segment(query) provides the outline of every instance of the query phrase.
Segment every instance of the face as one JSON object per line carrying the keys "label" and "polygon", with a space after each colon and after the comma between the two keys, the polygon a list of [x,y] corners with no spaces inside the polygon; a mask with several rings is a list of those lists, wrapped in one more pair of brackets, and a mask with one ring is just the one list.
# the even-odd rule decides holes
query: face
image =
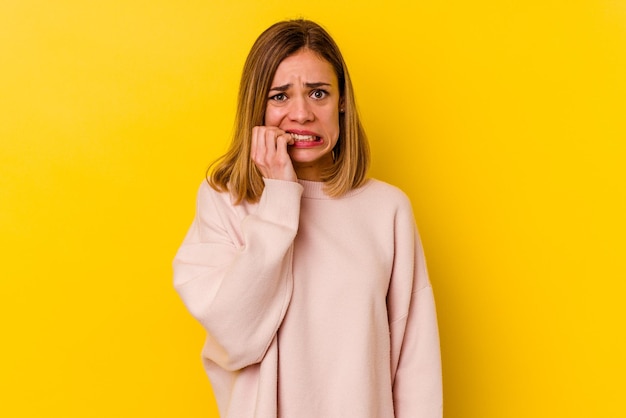
{"label": "face", "polygon": [[289,146],[288,151],[298,177],[307,180],[320,180],[321,170],[333,164],[332,151],[339,137],[339,107],[341,100],[337,77],[331,64],[310,50],[304,49],[284,59],[278,66],[268,95],[265,119],[265,126],[275,126],[288,133],[294,138],[294,144]]}

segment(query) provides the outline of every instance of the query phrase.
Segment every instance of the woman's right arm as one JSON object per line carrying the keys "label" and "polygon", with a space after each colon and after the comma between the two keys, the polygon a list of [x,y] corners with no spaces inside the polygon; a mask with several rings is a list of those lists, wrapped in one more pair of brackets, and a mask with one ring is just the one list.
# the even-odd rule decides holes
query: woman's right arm
{"label": "woman's right arm", "polygon": [[203,353],[225,370],[236,370],[260,362],[279,328],[288,306],[293,288],[291,266],[293,243],[298,227],[302,186],[296,182],[265,179],[265,187],[256,211],[240,219],[228,201],[204,183],[199,192],[196,217],[174,260],[174,285],[191,314],[204,326],[208,334],[208,341]]}

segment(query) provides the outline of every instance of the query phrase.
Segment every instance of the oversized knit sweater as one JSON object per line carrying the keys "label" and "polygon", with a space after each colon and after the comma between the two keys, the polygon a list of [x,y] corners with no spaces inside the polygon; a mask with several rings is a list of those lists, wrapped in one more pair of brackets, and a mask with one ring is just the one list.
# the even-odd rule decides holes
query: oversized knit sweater
{"label": "oversized knit sweater", "polygon": [[221,418],[434,418],[442,416],[441,372],[437,323],[433,296],[409,200],[399,189],[374,179],[338,198],[330,197],[323,192],[323,183],[306,181],[292,182],[267,179],[259,203],[234,205],[229,192],[217,192],[204,183],[199,189],[196,216],[174,260],[174,284],[189,311],[206,328],[207,336],[203,351],[204,366],[211,381]]}

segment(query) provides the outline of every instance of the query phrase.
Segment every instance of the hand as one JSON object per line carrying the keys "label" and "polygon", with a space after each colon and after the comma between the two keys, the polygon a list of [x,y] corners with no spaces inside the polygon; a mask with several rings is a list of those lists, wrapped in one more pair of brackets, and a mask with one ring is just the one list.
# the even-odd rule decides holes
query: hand
{"label": "hand", "polygon": [[260,126],[253,127],[251,145],[251,158],[258,168],[264,178],[291,181],[297,181],[297,176],[287,150],[287,146],[293,144],[294,141],[290,134],[276,127]]}

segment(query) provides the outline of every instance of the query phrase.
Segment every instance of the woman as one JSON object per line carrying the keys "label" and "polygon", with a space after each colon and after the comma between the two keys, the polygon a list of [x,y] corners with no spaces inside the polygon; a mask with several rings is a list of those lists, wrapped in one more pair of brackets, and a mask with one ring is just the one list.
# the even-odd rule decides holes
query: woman
{"label": "woman", "polygon": [[229,151],[213,165],[208,182],[200,186],[196,217],[174,261],[174,284],[188,309],[208,331],[202,357],[222,417],[297,418],[441,417],[442,412],[439,344],[433,296],[409,200],[399,189],[366,177],[370,152],[357,112],[349,74],[338,47],[323,28],[307,20],[278,22],[260,35],[249,53],[241,81],[234,137]]}

